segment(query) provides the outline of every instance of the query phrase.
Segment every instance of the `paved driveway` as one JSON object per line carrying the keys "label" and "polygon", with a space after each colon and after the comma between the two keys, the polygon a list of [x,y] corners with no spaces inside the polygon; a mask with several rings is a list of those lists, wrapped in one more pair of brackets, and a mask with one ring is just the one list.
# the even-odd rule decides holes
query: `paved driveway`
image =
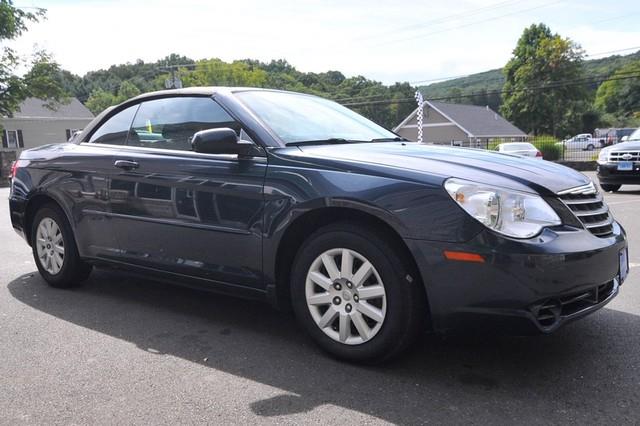
{"label": "paved driveway", "polygon": [[[6,202],[0,206],[0,424],[69,424],[284,423],[289,424],[312,423],[514,423],[546,424],[567,422],[637,424],[640,417],[640,269],[640,258],[636,249],[640,244],[640,186],[605,195],[616,217],[625,225],[630,236],[632,271],[618,298],[603,310],[550,336],[520,338],[485,335],[449,337],[426,336],[412,352],[392,364],[376,368],[355,366],[334,361],[322,354],[287,315],[276,312],[265,305],[125,277],[111,272],[96,272],[84,288],[71,291],[50,290],[37,273],[28,248],[9,227]],[[7,189],[1,189],[0,198],[6,201]]]}

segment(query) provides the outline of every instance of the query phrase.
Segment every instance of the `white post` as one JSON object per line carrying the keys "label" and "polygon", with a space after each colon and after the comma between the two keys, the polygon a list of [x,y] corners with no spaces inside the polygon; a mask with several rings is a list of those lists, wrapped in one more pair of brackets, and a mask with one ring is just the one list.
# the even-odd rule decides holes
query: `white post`
{"label": "white post", "polygon": [[424,100],[421,92],[419,90],[415,92],[415,98],[417,102],[418,106],[417,113],[417,122],[418,142],[421,143],[423,142],[423,116]]}

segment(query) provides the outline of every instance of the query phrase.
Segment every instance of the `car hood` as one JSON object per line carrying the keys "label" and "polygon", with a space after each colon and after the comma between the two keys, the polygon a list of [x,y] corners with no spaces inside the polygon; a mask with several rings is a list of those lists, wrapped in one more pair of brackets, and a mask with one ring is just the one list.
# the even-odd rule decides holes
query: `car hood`
{"label": "car hood", "polygon": [[635,150],[640,151],[640,141],[634,140],[635,141],[630,141],[619,143],[607,148],[607,150],[612,151],[626,151]]}
{"label": "car hood", "polygon": [[415,143],[395,143],[373,143],[330,145],[304,146],[299,147],[305,157],[320,159],[331,159],[352,164],[369,164],[391,168],[401,171],[410,171],[439,176],[443,178],[454,177],[521,190],[533,190],[541,193],[547,191],[555,193],[590,183],[590,179],[575,170],[555,163],[477,149],[433,146]]}

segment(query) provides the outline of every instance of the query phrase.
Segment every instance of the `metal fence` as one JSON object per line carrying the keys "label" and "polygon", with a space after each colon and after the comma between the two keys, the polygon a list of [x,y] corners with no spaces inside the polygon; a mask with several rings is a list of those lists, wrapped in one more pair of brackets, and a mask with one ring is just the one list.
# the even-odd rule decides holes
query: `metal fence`
{"label": "metal fence", "polygon": [[453,143],[451,145],[464,146],[508,153],[520,154],[526,147],[518,144],[527,143],[533,145],[545,160],[553,161],[576,162],[583,162],[596,161],[598,157],[600,150],[606,146],[616,143],[618,141],[604,138],[595,138],[586,136],[570,138],[566,140],[560,140],[549,136],[535,137],[534,136],[523,138],[496,138],[478,139],[472,140],[466,143]]}

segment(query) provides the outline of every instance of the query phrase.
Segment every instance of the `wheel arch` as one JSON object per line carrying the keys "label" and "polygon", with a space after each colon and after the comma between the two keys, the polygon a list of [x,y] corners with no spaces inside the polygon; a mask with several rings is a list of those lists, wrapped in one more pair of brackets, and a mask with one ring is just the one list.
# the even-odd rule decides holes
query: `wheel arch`
{"label": "wheel arch", "polygon": [[401,251],[401,258],[407,261],[407,266],[412,273],[412,278],[421,286],[423,293],[427,296],[423,278],[417,265],[415,258],[397,230],[387,222],[374,214],[350,207],[324,207],[305,212],[290,223],[279,242],[277,249],[274,268],[275,277],[275,292],[272,292],[273,301],[279,308],[287,311],[291,310],[290,283],[291,266],[300,247],[311,233],[322,227],[331,224],[341,222],[352,223],[357,226],[366,228],[379,233],[395,247]]}
{"label": "wheel arch", "polygon": [[28,199],[25,209],[25,217],[24,221],[25,225],[24,233],[28,244],[31,245],[31,233],[33,224],[33,220],[38,210],[43,206],[47,204],[53,204],[62,212],[73,230],[73,223],[70,219],[68,212],[64,208],[62,203],[61,203],[48,193],[41,192],[35,194]]}

